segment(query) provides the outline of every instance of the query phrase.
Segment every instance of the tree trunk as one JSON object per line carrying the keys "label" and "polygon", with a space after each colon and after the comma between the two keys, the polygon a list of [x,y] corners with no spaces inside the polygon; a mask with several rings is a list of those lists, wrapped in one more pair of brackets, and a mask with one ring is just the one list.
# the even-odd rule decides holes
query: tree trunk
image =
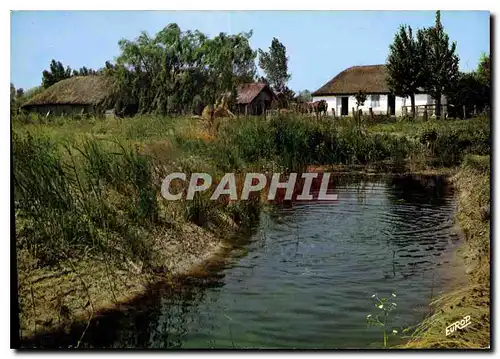
{"label": "tree trunk", "polygon": [[441,94],[437,94],[436,103],[436,119],[439,119],[441,116]]}
{"label": "tree trunk", "polygon": [[415,119],[416,115],[415,106],[415,95],[413,94],[410,95],[411,105],[411,111],[412,119]]}

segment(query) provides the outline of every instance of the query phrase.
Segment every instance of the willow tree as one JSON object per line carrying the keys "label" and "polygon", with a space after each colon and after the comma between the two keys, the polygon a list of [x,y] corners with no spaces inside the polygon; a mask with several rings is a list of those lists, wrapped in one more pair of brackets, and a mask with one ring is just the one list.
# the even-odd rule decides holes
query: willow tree
{"label": "willow tree", "polygon": [[436,16],[435,25],[430,28],[422,30],[422,38],[425,43],[426,55],[424,65],[425,70],[424,81],[424,89],[436,100],[436,117],[440,118],[441,112],[441,99],[442,95],[451,92],[455,86],[459,76],[459,58],[456,53],[456,42],[450,43],[449,36],[444,30],[441,21],[440,11],[436,11]]}
{"label": "willow tree", "polygon": [[395,95],[402,97],[410,97],[412,117],[415,117],[415,95],[424,84],[425,72],[425,61],[426,51],[424,37],[424,33],[418,30],[416,39],[413,35],[412,28],[409,26],[401,25],[399,31],[395,35],[393,43],[389,46],[389,53],[386,66],[388,73],[388,77],[387,81],[390,89]]}
{"label": "willow tree", "polygon": [[252,33],[232,35],[221,34],[211,39],[198,31],[182,31],[177,24],[170,24],[153,37],[144,32],[134,41],[122,39],[119,44],[121,53],[115,66],[110,66],[107,72],[113,76],[120,93],[125,94],[125,98],[135,99],[141,113],[181,113],[193,108],[194,103],[212,103],[223,94],[234,90],[239,81],[251,80],[255,73],[255,52],[251,50],[248,40]]}
{"label": "willow tree", "polygon": [[255,64],[256,52],[250,48],[249,40],[252,35],[252,31],[233,35],[229,35],[222,33],[212,39],[208,39],[205,43],[202,49],[203,57],[203,64],[207,71],[210,95],[214,102],[227,92],[231,92],[233,101],[236,93],[236,88],[239,84],[254,81],[256,74],[256,68]]}

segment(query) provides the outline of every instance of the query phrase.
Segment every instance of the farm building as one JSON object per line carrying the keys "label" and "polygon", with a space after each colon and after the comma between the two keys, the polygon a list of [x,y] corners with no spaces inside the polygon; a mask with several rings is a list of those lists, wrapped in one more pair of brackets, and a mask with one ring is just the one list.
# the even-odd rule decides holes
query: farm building
{"label": "farm building", "polygon": [[[325,100],[328,104],[328,111],[332,113],[334,108],[336,116],[344,116],[349,115],[353,108],[357,108],[355,96],[360,90],[367,94],[367,99],[363,105],[359,107],[364,113],[368,113],[371,107],[374,114],[379,114],[400,115],[411,112],[411,99],[392,95],[386,80],[387,76],[387,70],[385,65],[371,65],[369,66],[353,66],[343,71],[333,78],[312,94],[314,101]],[[415,104],[417,107],[417,111],[421,112],[427,107],[429,116],[434,113],[435,101],[430,95],[423,93],[419,93],[415,95]],[[442,100],[442,104],[445,110],[442,114],[446,112],[446,99],[443,95]]]}
{"label": "farm building", "polygon": [[[23,110],[44,115],[65,115],[88,114],[100,115],[114,108],[112,85],[109,79],[104,76],[78,76],[62,80],[51,86],[47,89],[34,97],[22,106]],[[133,114],[136,110],[136,106],[127,106],[122,113],[126,114]]]}
{"label": "farm building", "polygon": [[260,115],[264,114],[266,110],[271,108],[271,102],[276,99],[276,96],[269,86],[263,83],[248,83],[240,85],[237,89],[237,111],[239,114],[254,115]]}

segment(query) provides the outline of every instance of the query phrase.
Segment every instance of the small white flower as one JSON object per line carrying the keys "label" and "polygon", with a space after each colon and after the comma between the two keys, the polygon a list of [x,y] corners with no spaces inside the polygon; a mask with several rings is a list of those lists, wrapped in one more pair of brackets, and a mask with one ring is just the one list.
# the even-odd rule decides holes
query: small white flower
{"label": "small white flower", "polygon": [[392,332],[393,334],[397,334],[399,332],[395,329],[393,329]]}
{"label": "small white flower", "polygon": [[395,297],[396,297],[396,294],[392,293],[392,296]]}
{"label": "small white flower", "polygon": [[368,316],[367,314],[367,320],[369,317],[370,319],[372,315],[370,313]]}
{"label": "small white flower", "polygon": [[376,306],[380,309],[384,308],[383,307],[383,306],[384,305],[380,304]]}
{"label": "small white flower", "polygon": [[374,298],[376,295],[377,294],[374,294],[370,297]]}

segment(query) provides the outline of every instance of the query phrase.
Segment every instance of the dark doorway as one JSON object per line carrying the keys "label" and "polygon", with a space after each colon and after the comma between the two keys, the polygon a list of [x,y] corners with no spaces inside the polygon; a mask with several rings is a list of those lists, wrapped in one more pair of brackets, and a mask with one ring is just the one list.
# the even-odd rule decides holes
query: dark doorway
{"label": "dark doorway", "polygon": [[388,95],[388,114],[391,115],[395,115],[395,96],[393,95]]}
{"label": "dark doorway", "polygon": [[341,115],[343,116],[347,116],[348,114],[348,97],[342,97],[341,104]]}

